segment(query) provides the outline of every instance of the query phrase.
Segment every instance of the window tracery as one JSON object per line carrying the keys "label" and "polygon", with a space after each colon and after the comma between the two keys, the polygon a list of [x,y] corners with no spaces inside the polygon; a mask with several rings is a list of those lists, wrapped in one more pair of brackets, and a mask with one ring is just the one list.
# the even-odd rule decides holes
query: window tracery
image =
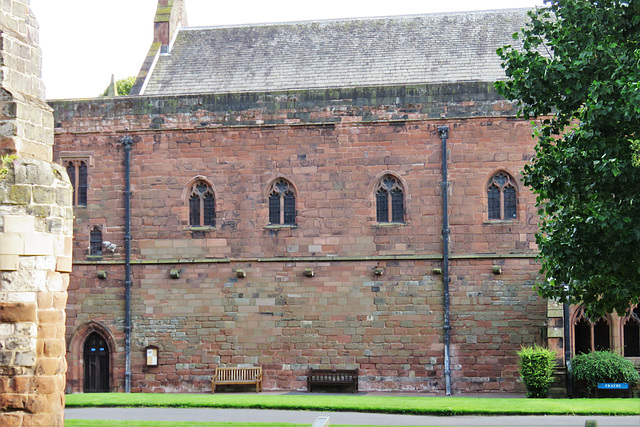
{"label": "window tracery", "polygon": [[516,188],[513,182],[513,178],[505,172],[497,172],[491,179],[487,186],[488,204],[488,220],[506,220],[515,219],[517,214],[517,201]]}
{"label": "window tracery", "polygon": [[404,192],[399,180],[391,175],[384,175],[379,181],[375,189],[376,201],[376,220],[380,223],[404,223]]}

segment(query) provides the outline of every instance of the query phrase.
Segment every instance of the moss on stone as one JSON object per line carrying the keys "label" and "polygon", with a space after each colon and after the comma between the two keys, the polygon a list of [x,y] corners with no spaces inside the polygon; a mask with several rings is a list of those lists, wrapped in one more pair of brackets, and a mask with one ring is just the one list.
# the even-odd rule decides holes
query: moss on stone
{"label": "moss on stone", "polygon": [[7,204],[22,205],[28,205],[31,201],[32,192],[30,186],[22,185],[12,185],[9,189],[7,196],[7,200],[2,201]]}

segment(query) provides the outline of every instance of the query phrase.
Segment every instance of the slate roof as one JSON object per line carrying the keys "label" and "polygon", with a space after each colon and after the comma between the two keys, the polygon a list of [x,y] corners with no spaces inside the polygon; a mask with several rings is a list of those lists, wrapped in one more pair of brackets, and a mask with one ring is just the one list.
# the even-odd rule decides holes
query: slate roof
{"label": "slate roof", "polygon": [[505,77],[495,50],[499,47],[513,42],[512,35],[525,25],[527,8],[487,11],[301,22],[180,29],[169,54],[160,55],[146,83],[143,95],[168,95],[252,92],[378,86],[389,86],[460,82],[491,82]]}

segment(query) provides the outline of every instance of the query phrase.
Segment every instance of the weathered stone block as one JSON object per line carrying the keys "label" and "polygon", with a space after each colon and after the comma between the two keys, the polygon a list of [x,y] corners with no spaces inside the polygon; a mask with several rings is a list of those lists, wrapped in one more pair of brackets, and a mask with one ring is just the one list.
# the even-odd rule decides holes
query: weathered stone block
{"label": "weathered stone block", "polygon": [[21,233],[32,232],[34,229],[34,218],[29,216],[23,215],[7,215],[3,217],[4,221],[5,232]]}
{"label": "weathered stone block", "polygon": [[[0,255],[23,255],[25,252],[25,246],[24,237],[21,233],[8,232],[0,234]],[[5,225],[6,227],[6,220]]]}
{"label": "weathered stone block", "polygon": [[14,362],[16,366],[21,366],[30,367],[35,365],[36,359],[35,349],[34,351],[20,352],[16,352],[15,358]]}
{"label": "weathered stone block", "polygon": [[31,234],[25,234],[24,237],[25,243],[25,247],[24,251],[25,255],[54,255],[54,240],[52,235],[41,233],[33,233]]}
{"label": "weathered stone block", "polygon": [[0,322],[6,323],[31,322],[35,322],[37,318],[36,313],[37,308],[35,303],[0,303]]}
{"label": "weathered stone block", "polygon": [[19,260],[19,255],[6,255],[0,254],[0,271],[14,271],[18,270],[19,266],[20,258]]}

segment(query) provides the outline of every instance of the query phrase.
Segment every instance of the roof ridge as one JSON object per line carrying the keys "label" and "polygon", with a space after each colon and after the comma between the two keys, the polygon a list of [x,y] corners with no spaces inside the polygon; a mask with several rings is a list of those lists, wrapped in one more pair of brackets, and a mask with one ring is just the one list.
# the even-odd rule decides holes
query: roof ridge
{"label": "roof ridge", "polygon": [[183,26],[177,31],[195,31],[211,29],[222,29],[235,28],[258,27],[281,26],[293,25],[341,22],[352,22],[382,20],[398,20],[410,18],[445,16],[460,15],[481,14],[501,12],[513,12],[513,13],[533,10],[533,8],[502,8],[498,9],[493,9],[466,11],[442,12],[396,15],[389,15],[360,17],[338,18],[332,18],[312,20],[270,22],[235,24],[216,25],[208,26]]}

